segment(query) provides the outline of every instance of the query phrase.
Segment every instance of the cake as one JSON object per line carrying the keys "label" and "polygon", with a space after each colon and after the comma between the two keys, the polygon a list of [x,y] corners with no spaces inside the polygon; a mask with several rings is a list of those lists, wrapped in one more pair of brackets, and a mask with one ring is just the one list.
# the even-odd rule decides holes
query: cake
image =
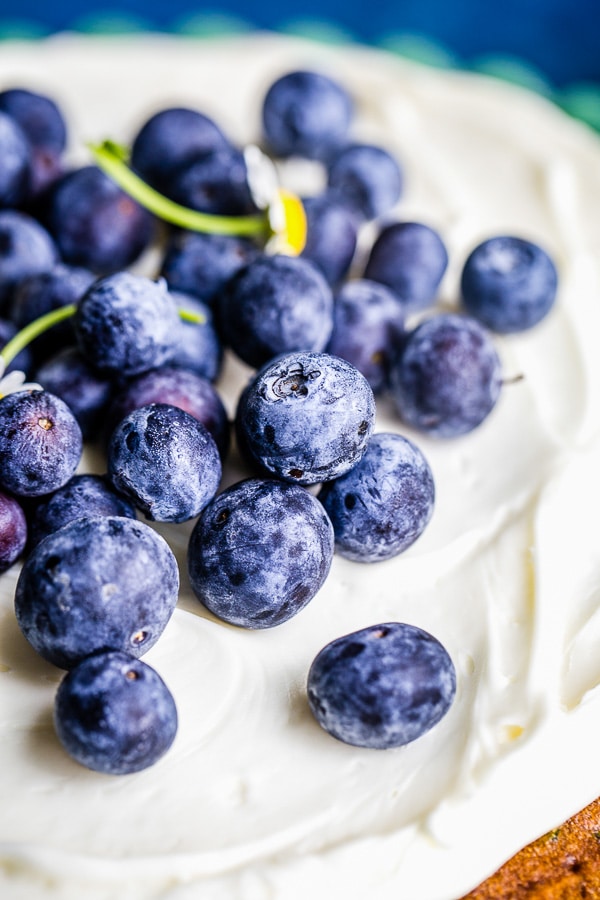
{"label": "cake", "polygon": [[[154,767],[131,776],[103,776],[80,767],[65,754],[52,729],[52,703],[63,672],[38,658],[18,630],[12,606],[18,565],[0,578],[0,797],[0,895],[5,898],[215,900],[323,898],[453,900],[473,888],[527,842],[554,828],[597,796],[596,732],[599,709],[598,614],[600,494],[600,369],[596,332],[600,294],[600,144],[595,136],[538,96],[485,77],[426,68],[362,47],[333,48],[267,34],[198,43],[159,37],[95,40],[66,35],[38,43],[6,43],[0,58],[0,84],[27,86],[56,98],[71,125],[71,159],[89,161],[84,142],[110,138],[127,144],[149,114],[170,104],[189,105],[211,115],[240,146],[258,140],[261,97],[276,76],[293,68],[313,68],[331,74],[348,88],[358,104],[354,135],[383,145],[401,160],[407,183],[396,216],[427,222],[442,233],[451,261],[438,295],[441,309],[456,307],[461,266],[473,245],[493,234],[515,233],[545,245],[561,272],[558,302],[548,318],[529,332],[495,339],[507,379],[497,406],[483,426],[454,441],[437,441],[409,432],[385,399],[378,401],[377,430],[397,431],[414,439],[430,461],[436,485],[436,507],[430,525],[414,546],[396,559],[365,566],[336,557],[324,587],[301,613],[278,628],[250,632],[220,623],[198,605],[184,577],[189,526],[158,526],[178,557],[183,580],[179,604],[163,636],[145,658],[169,684],[178,705],[180,728],[173,747]],[[404,621],[426,629],[446,645],[457,669],[457,698],[445,718],[424,737],[396,751],[361,750],[338,742],[320,729],[306,706],[306,675],[320,648],[342,634],[382,621]],[[251,371],[230,356],[218,385],[230,414]],[[319,167],[286,164],[281,169],[282,180],[319,190]],[[104,472],[104,461],[88,450],[81,468]],[[245,474],[234,456],[226,471],[225,484]],[[148,253],[135,270],[155,273],[157,256]]]}

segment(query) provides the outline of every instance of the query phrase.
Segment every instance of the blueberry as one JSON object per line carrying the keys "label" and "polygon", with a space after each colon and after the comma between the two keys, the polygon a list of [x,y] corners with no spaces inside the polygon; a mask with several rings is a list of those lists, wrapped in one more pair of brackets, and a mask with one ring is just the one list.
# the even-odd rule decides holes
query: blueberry
{"label": "blueberry", "polygon": [[35,390],[12,393],[0,398],[0,484],[16,496],[34,497],[49,493],[59,488],[70,479],[80,461],[82,450],[82,437],[80,428],[72,413],[63,401],[46,391]]}
{"label": "blueberry", "polygon": [[108,651],[83,660],[65,676],[58,689],[55,702],[54,722],[57,735],[65,749],[77,762],[92,770],[112,775],[125,775],[140,771],[152,765],[162,757],[173,743],[178,726],[176,706],[171,693],[156,671],[145,663],[121,652]]}
{"label": "blueberry", "polygon": [[363,457],[352,470],[340,478],[324,484],[318,496],[333,523],[337,553],[359,562],[375,562],[388,559],[406,550],[422,533],[432,516],[435,494],[433,477],[427,461],[420,449],[407,439],[397,434],[379,433],[373,435]]}
{"label": "blueberry", "polygon": [[193,109],[175,107],[159,111],[146,121],[133,140],[131,155],[131,165],[140,174],[142,178],[159,190],[163,191],[168,178],[178,169],[195,157],[220,149],[229,147],[229,142],[212,119]]}
{"label": "blueberry", "polygon": [[30,275],[50,271],[58,260],[57,249],[48,233],[36,220],[24,213],[12,210],[0,211],[0,305],[5,304],[16,284]]}
{"label": "blueberry", "polygon": [[[58,263],[48,271],[32,274],[20,281],[14,291],[11,309],[11,317],[20,330],[41,316],[65,306],[78,303],[82,295],[96,278],[89,270]],[[54,326],[34,340],[30,346],[36,358],[40,360],[57,351],[61,346],[75,343],[75,334],[72,320],[69,319]]]}
{"label": "blueberry", "polygon": [[48,661],[62,668],[70,668],[87,656],[102,650],[121,650],[139,658],[155,644],[169,621],[177,600],[179,581],[177,563],[166,541],[147,525],[130,518],[110,516],[90,516],[73,520],[40,542],[24,563],[17,585],[15,597],[15,610],[20,628],[34,649]]}
{"label": "blueberry", "polygon": [[223,235],[198,233],[185,231],[177,231],[171,236],[161,270],[161,274],[166,280],[171,290],[192,294],[204,302],[211,304],[230,278],[240,269],[255,258],[259,251],[253,242],[245,238]]}
{"label": "blueberry", "polygon": [[76,518],[102,515],[135,518],[135,508],[126,498],[116,492],[105,476],[89,474],[77,474],[50,496],[42,498],[31,514],[29,522],[29,542],[32,547]]}
{"label": "blueberry", "polygon": [[301,255],[305,259],[313,263],[322,273],[330,285],[336,285],[347,275],[353,260],[357,244],[358,222],[354,213],[341,203],[329,192],[303,200],[307,226],[306,243]]}
{"label": "blueberry", "polygon": [[404,307],[397,295],[384,285],[365,279],[354,279],[345,283],[334,297],[334,325],[327,352],[341,357],[352,363],[366,377],[375,393],[380,393],[387,385],[390,364],[404,335]]}
{"label": "blueberry", "polygon": [[326,159],[345,142],[353,113],[353,103],[345,89],[326,75],[311,71],[294,71],[282,76],[271,85],[264,99],[262,114],[264,137],[274,155],[284,157],[296,155],[313,159]]}
{"label": "blueberry", "polygon": [[30,180],[31,148],[20,126],[10,117],[0,110],[0,156],[2,163],[0,170],[0,208],[13,207],[20,205],[27,197]]}
{"label": "blueberry", "polygon": [[558,277],[554,263],[545,251],[534,243],[517,237],[500,236],[489,239],[477,246],[470,254],[463,268],[461,283],[463,302],[466,310],[491,330],[501,333],[517,332],[531,328],[543,319],[553,306],[556,297]]}
{"label": "blueberry", "polygon": [[50,97],[22,88],[15,87],[0,92],[0,110],[8,115],[18,123],[33,147],[48,149],[60,154],[65,150],[67,137],[65,120],[58,106]]}
{"label": "blueberry", "polygon": [[244,215],[256,211],[248,186],[246,165],[242,152],[232,147],[226,147],[195,157],[171,175],[164,189],[165,194],[181,205],[203,212],[216,215]]}
{"label": "blueberry", "polygon": [[35,196],[45,189],[62,171],[62,158],[66,145],[67,134],[65,121],[57,104],[50,97],[21,88],[11,88],[0,93],[0,111],[10,116],[21,128],[29,144],[31,152],[29,194]]}
{"label": "blueberry", "polygon": [[313,662],[308,675],[308,701],[316,720],[332,736],[348,744],[371,749],[386,749],[402,746],[419,738],[436,725],[448,711],[454,699],[456,688],[456,676],[452,660],[443,645],[429,633],[412,625],[392,622],[368,627],[335,640],[322,649]]}
{"label": "blueberry", "polygon": [[230,281],[220,300],[219,311],[220,326],[225,340],[239,357],[250,366],[257,368],[279,354],[295,351],[323,351],[332,331],[333,300],[331,290],[320,272],[309,262],[297,257],[279,255],[265,256],[258,258],[236,274]]}
{"label": "blueberry", "polygon": [[211,309],[205,304],[193,296],[175,291],[170,291],[179,311],[185,311],[203,317],[204,321],[200,322],[180,321],[179,338],[176,350],[173,356],[172,364],[184,368],[190,369],[210,381],[215,381],[220,371],[223,358],[223,351],[220,339],[216,330]]}
{"label": "blueberry", "polygon": [[126,272],[120,272],[96,281],[82,297],[74,320],[79,344],[88,361],[99,370],[127,376],[134,375],[158,366],[170,359],[175,352],[180,325],[175,303],[162,280],[156,281]]}
{"label": "blueberry", "polygon": [[28,532],[25,513],[16,499],[0,490],[0,573],[6,571],[20,556],[25,548]]}
{"label": "blueberry", "polygon": [[77,266],[82,266],[100,274],[110,274],[125,268],[134,262],[148,245],[154,235],[154,221],[152,216],[119,188],[113,180],[95,166],[87,166],[67,173],[52,186],[44,213],[44,221],[56,241],[65,262]]}
{"label": "blueberry", "polygon": [[471,317],[448,314],[441,314],[423,322],[408,335],[400,356],[391,369],[392,392],[402,420],[409,425],[434,437],[448,438],[468,433],[484,421],[495,405],[502,385],[501,363],[489,334]]}
{"label": "blueberry", "polygon": [[414,310],[423,309],[432,303],[446,269],[448,261],[447,251],[439,235],[431,228],[421,223],[407,222],[388,225],[381,230],[371,250],[363,277],[385,284],[397,293],[407,309]]}
{"label": "blueberry", "polygon": [[99,435],[105,414],[114,392],[113,382],[90,366],[84,357],[76,347],[67,347],[41,365],[35,372],[35,379],[43,388],[63,400],[71,410],[81,429],[84,441],[96,439]]}
{"label": "blueberry", "polygon": [[204,510],[191,535],[188,552],[188,569],[192,587],[199,600],[218,617],[232,624],[254,629],[266,628],[281,624],[299,612],[318,592],[329,572],[333,551],[333,529],[323,509],[315,498],[303,488],[274,480],[251,479],[234,485],[222,493]]}
{"label": "blueberry", "polygon": [[287,481],[307,485],[336,478],[348,471],[359,461],[366,449],[373,428],[375,409],[373,393],[367,381],[354,366],[339,358],[323,353],[293,353],[279,358],[263,368],[244,390],[238,405],[236,423],[241,445],[262,469]]}
{"label": "blueberry", "polygon": [[[20,351],[10,364],[6,368],[6,372],[17,370],[27,373],[32,369],[33,363],[32,353],[30,347],[26,347]],[[13,322],[6,319],[0,318],[0,348],[4,347],[17,333],[19,330]]]}
{"label": "blueberry", "polygon": [[152,404],[135,410],[123,419],[113,432],[108,449],[108,477],[118,491],[128,497],[151,520],[165,522],[183,522],[197,516],[214,496],[218,488],[221,476],[221,462],[216,444],[207,429],[195,418],[179,408],[165,404]]}
{"label": "blueberry", "polygon": [[109,434],[123,418],[135,409],[154,403],[164,403],[179,407],[192,415],[204,425],[214,438],[222,458],[227,455],[230,439],[228,418],[224,405],[213,385],[205,378],[190,370],[169,365],[149,371],[134,378],[123,386],[113,401],[107,414],[107,430]]}
{"label": "blueberry", "polygon": [[401,170],[396,160],[383,148],[368,144],[350,144],[335,155],[328,167],[328,184],[331,191],[366,219],[374,219],[391,211],[401,197],[403,180]]}

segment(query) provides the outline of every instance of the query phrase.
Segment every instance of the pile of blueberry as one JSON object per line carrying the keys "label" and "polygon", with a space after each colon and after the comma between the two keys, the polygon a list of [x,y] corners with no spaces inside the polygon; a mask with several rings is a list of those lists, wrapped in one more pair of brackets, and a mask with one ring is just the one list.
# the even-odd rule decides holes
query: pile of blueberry
{"label": "pile of blueberry", "polygon": [[[0,94],[0,347],[20,333],[32,338],[10,365],[32,374],[42,387],[4,394],[0,380],[0,572],[27,551],[14,599],[17,618],[25,637],[44,658],[69,671],[56,694],[56,732],[74,758],[96,770],[120,774],[150,766],[171,744],[178,724],[174,700],[158,675],[138,659],[161,635],[177,602],[179,578],[174,556],[163,538],[136,517],[139,511],[150,521],[179,523],[195,519],[187,554],[191,585],[200,602],[224,622],[251,629],[277,626],[296,614],[315,596],[328,575],[334,551],[366,564],[391,558],[413,544],[431,520],[435,494],[432,473],[421,449],[402,435],[374,432],[375,394],[391,393],[402,422],[428,435],[448,439],[475,429],[493,409],[503,378],[489,329],[508,333],[533,326],[551,309],[556,291],[556,270],[544,250],[515,236],[494,237],[474,249],[462,273],[463,313],[441,314],[432,309],[449,258],[441,236],[422,222],[387,221],[402,193],[403,174],[397,162],[382,148],[350,140],[353,102],[341,85],[318,73],[289,73],[273,84],[263,102],[263,145],[273,157],[303,156],[318,161],[328,174],[326,191],[303,200],[307,224],[306,246],[299,256],[271,254],[251,238],[164,227],[95,165],[69,170],[64,160],[66,130],[59,108],[48,98],[17,88]],[[453,662],[438,640],[415,626],[387,622],[341,638],[322,650],[310,670],[307,699],[317,720],[336,738],[362,747],[400,746],[428,731],[449,709],[456,689]],[[200,212],[234,218],[258,213],[248,181],[245,158],[211,119],[194,110],[174,108],[154,114],[133,140],[129,165],[146,184],[171,200]],[[230,424],[216,387],[225,347],[256,371],[239,398],[233,431],[251,476],[218,493],[230,443]],[[154,239],[164,241],[161,267],[154,281],[126,270]],[[76,475],[84,441],[97,442],[106,452],[106,475]],[[374,218],[381,224],[362,273],[351,270],[360,228]],[[407,330],[407,317],[416,314],[420,324]],[[38,324],[61,321],[48,331]]]}

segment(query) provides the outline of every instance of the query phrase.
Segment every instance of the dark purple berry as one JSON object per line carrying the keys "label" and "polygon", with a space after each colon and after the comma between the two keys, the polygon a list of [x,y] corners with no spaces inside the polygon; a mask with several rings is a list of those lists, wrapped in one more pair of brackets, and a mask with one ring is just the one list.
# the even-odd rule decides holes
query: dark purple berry
{"label": "dark purple berry", "polygon": [[310,708],[319,724],[332,736],[350,745],[373,749],[387,749],[405,745],[421,737],[437,724],[449,710],[456,692],[456,674],[451,658],[442,644],[430,634],[415,626],[393,622],[368,627],[335,640],[322,649],[315,659],[309,671],[307,689]]}
{"label": "dark purple berry", "polygon": [[151,766],[163,756],[172,744],[177,731],[177,710],[171,693],[156,671],[145,663],[121,652],[109,651],[83,660],[65,676],[58,689],[55,702],[54,721],[57,736],[67,752],[80,764],[92,770],[112,775],[124,775],[134,773]]}
{"label": "dark purple berry", "polygon": [[28,533],[25,513],[19,503],[13,497],[0,490],[0,573],[6,571],[21,555],[26,545]]}

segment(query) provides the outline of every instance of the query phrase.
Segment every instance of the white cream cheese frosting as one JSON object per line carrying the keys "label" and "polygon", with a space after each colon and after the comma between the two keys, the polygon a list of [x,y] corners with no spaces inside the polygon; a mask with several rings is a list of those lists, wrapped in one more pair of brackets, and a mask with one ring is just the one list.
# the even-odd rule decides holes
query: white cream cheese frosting
{"label": "white cream cheese frosting", "polygon": [[[357,102],[354,137],[378,142],[397,155],[405,170],[406,188],[396,216],[424,221],[440,231],[452,260],[439,296],[442,308],[456,307],[460,269],[472,246],[495,233],[519,234],[545,246],[561,272],[558,303],[548,318],[531,332],[496,339],[507,381],[493,415],[470,436],[437,443],[404,429],[388,402],[379,401],[377,430],[396,430],[414,439],[429,458],[436,482],[437,504],[430,526],[410,550],[392,561],[363,566],[336,557],[325,587],[297,617],[271,631],[249,632],[217,622],[193,598],[184,573],[189,525],[162,527],[181,564],[183,583],[179,605],[161,640],[145,657],[169,684],[179,709],[180,729],[172,749],[156,766],[133,776],[109,777],[82,769],[63,752],[51,727],[54,692],[63,674],[36,656],[17,629],[12,604],[17,566],[0,578],[0,896],[6,900],[53,898],[60,900],[302,900],[313,898],[454,900],[478,883],[522,845],[557,824],[600,794],[596,748],[600,701],[600,352],[600,141],[543,99],[491,79],[422,68],[364,48],[332,48],[268,35],[203,43],[163,38],[93,40],[64,35],[43,43],[6,43],[0,52],[0,86],[21,85],[53,95],[69,118],[72,159],[87,160],[84,143],[109,137],[128,143],[147,116],[165,105],[191,105],[212,116],[240,144],[258,140],[260,101],[272,79],[290,68],[319,68],[344,82]],[[447,646],[458,671],[458,693],[452,709],[436,728],[411,745],[392,751],[359,750],[332,739],[317,726],[306,705],[305,684],[309,665],[326,642],[360,627],[395,619],[428,629]],[[249,371],[230,358],[220,384],[230,413]],[[84,467],[102,472],[104,462],[87,454]],[[305,177],[286,164],[283,179]],[[229,466],[228,483],[243,474]],[[152,255],[140,265],[152,273]]]}

